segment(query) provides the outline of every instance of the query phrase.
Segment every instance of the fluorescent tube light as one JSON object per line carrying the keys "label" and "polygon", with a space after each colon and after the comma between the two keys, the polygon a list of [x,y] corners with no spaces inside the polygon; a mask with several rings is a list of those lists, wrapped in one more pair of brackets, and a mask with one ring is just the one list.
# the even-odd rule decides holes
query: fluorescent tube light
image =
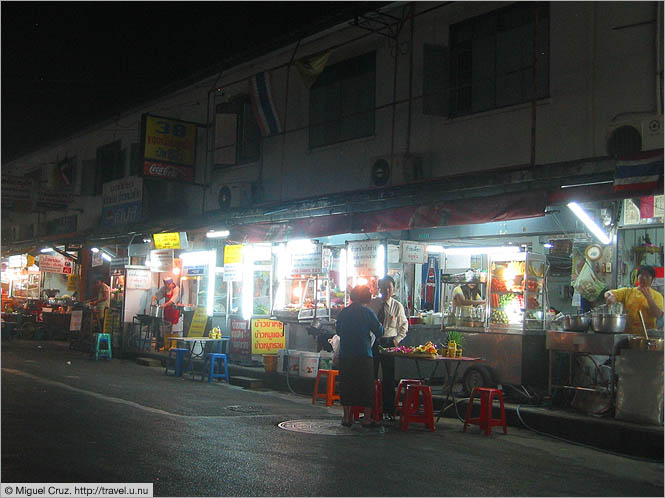
{"label": "fluorescent tube light", "polygon": [[429,253],[443,253],[444,251],[444,247],[440,245],[429,245],[426,247],[426,251]]}
{"label": "fluorescent tube light", "polygon": [[444,252],[447,254],[459,255],[470,254],[485,254],[508,253],[516,253],[520,252],[520,246],[488,246],[486,247],[458,247],[444,248]]}
{"label": "fluorescent tube light", "polygon": [[111,262],[113,258],[111,256],[104,252],[102,252],[102,258],[107,261]]}
{"label": "fluorescent tube light", "polygon": [[91,250],[94,254],[95,253],[99,252],[99,249],[96,247],[92,247]]}
{"label": "fluorescent tube light", "polygon": [[54,252],[53,248],[47,247],[40,250],[41,253],[45,253]]}
{"label": "fluorescent tube light", "polygon": [[206,238],[225,238],[229,236],[231,231],[227,230],[220,230],[216,231],[212,230],[206,233]]}
{"label": "fluorescent tube light", "polygon": [[216,250],[211,250],[208,254],[208,266],[207,270],[208,276],[208,281],[206,307],[206,311],[208,316],[213,316],[214,312],[215,283],[216,275],[215,271],[216,265]]}
{"label": "fluorescent tube light", "polygon": [[543,247],[548,248],[552,248],[553,246],[553,244],[549,243],[545,243],[543,246]]}
{"label": "fluorescent tube light", "polygon": [[567,204],[567,205],[573,212],[585,225],[598,239],[602,243],[607,246],[611,241],[609,236],[602,230],[576,202],[571,202]]}

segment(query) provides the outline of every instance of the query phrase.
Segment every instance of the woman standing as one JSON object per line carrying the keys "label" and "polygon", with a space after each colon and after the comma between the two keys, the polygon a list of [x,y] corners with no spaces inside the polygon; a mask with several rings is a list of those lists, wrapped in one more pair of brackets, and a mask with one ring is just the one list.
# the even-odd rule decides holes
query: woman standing
{"label": "woman standing", "polygon": [[371,427],[375,425],[371,420],[374,395],[374,374],[370,332],[374,333],[377,338],[384,335],[384,329],[374,312],[365,306],[371,301],[370,289],[366,286],[357,286],[350,293],[352,304],[340,312],[336,325],[336,331],[340,338],[339,350],[340,392],[341,403],[344,411],[343,425],[348,427],[352,426],[351,406],[364,406],[364,414],[363,427]]}
{"label": "woman standing", "polygon": [[607,304],[613,304],[617,302],[623,303],[625,311],[628,316],[627,320],[626,333],[639,334],[642,329],[641,321],[639,316],[641,311],[647,329],[655,328],[657,319],[663,316],[663,296],[651,287],[655,274],[655,269],[651,266],[646,265],[638,267],[638,287],[629,288],[628,287],[606,291],[604,295]]}

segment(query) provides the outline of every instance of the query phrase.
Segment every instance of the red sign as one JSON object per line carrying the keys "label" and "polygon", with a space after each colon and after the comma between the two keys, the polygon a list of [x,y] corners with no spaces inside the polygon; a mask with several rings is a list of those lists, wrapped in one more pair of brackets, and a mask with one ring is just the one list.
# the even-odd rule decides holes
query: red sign
{"label": "red sign", "polygon": [[171,180],[185,181],[194,182],[194,169],[190,167],[167,164],[149,160],[145,160],[143,174],[146,176],[159,177]]}
{"label": "red sign", "polygon": [[232,319],[230,321],[230,333],[231,341],[230,348],[231,354],[234,359],[242,359],[251,360],[251,334],[248,320]]}

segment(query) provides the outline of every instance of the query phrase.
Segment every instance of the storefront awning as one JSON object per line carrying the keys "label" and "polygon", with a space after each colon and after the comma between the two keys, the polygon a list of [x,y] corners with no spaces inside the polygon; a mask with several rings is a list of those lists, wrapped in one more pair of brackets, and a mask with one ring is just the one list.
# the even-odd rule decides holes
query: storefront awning
{"label": "storefront awning", "polygon": [[544,189],[524,192],[461,200],[447,201],[421,206],[409,206],[377,211],[339,215],[322,216],[279,223],[260,223],[234,226],[228,240],[245,243],[266,242],[276,242],[301,238],[314,238],[347,233],[370,233],[456,225],[473,224],[519,219],[543,216],[547,202],[547,193]]}

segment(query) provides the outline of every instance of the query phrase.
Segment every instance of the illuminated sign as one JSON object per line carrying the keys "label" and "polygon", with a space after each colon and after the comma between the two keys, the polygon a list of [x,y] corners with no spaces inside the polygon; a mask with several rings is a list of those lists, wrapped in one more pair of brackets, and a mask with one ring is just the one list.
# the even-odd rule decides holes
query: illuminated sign
{"label": "illuminated sign", "polygon": [[159,233],[153,234],[154,241],[156,249],[180,249],[181,247],[180,232],[174,232],[172,233]]}
{"label": "illuminated sign", "polygon": [[204,333],[207,324],[208,318],[206,307],[202,306],[197,306],[194,312],[187,336],[190,337],[202,337]]}
{"label": "illuminated sign", "polygon": [[197,125],[193,123],[149,115],[144,115],[142,124],[144,161],[143,176],[151,176],[180,181],[194,182],[194,177],[196,154],[196,143]]}

